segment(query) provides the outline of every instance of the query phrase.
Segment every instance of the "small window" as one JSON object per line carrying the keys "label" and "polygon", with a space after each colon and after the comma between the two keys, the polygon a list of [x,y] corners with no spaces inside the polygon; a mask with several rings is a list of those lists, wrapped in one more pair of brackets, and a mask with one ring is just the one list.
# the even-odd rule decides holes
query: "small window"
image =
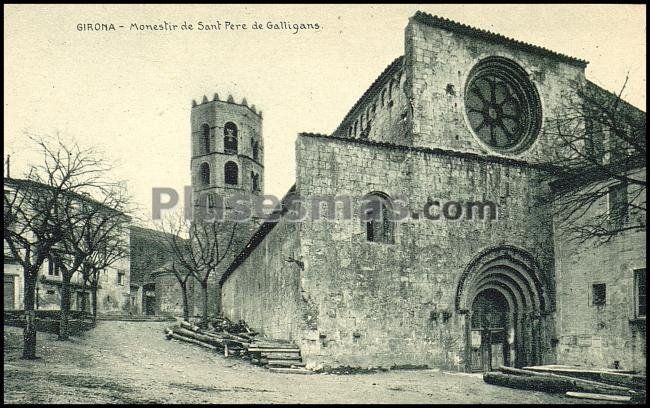
{"label": "small window", "polygon": [[359,120],[355,121],[354,126],[354,135],[352,136],[356,137],[357,136],[358,126],[358,121]]}
{"label": "small window", "polygon": [[231,185],[237,185],[238,183],[238,168],[237,164],[231,161],[230,161],[226,163],[224,167],[225,183]]}
{"label": "small window", "polygon": [[259,158],[259,147],[258,142],[254,141],[252,143],[252,155],[254,160],[258,160]]}
{"label": "small window", "polygon": [[635,275],[635,292],[636,314],[637,318],[646,318],[646,269],[644,268],[642,269],[638,269],[634,271]]}
{"label": "small window", "polygon": [[381,95],[381,106],[383,107],[385,105],[386,93],[386,89],[383,89]]}
{"label": "small window", "polygon": [[366,197],[364,209],[365,218],[364,220],[365,224],[367,241],[373,242],[390,243],[394,243],[394,224],[390,202],[388,198],[379,195],[376,193]]}
{"label": "small window", "polygon": [[202,163],[200,166],[200,179],[202,186],[206,186],[210,184],[210,167],[208,163]]}
{"label": "small window", "polygon": [[207,153],[210,152],[210,128],[208,124],[203,124],[202,127],[202,139],[203,153]]}
{"label": "small window", "polygon": [[209,193],[207,196],[207,207],[210,208],[215,208],[216,206],[216,195],[213,193]]}
{"label": "small window", "polygon": [[124,279],[125,273],[120,271],[118,271],[117,277],[117,281],[118,285],[124,285]]}
{"label": "small window", "polygon": [[627,183],[621,183],[614,186],[609,187],[608,195],[609,207],[609,214],[610,226],[614,229],[623,227],[628,221],[628,206]]}
{"label": "small window", "polygon": [[602,283],[592,284],[592,305],[597,306],[602,306],[606,304],[606,284]]}
{"label": "small window", "polygon": [[59,276],[60,274],[60,266],[53,258],[49,258],[48,267],[48,275],[53,276]]}
{"label": "small window", "polygon": [[237,136],[238,130],[236,125],[232,122],[227,122],[224,126],[224,153],[237,153],[238,147],[238,141]]}
{"label": "small window", "polygon": [[602,164],[605,153],[604,148],[604,135],[601,124],[593,120],[587,119],[585,124],[586,128],[585,143],[585,158],[589,161],[594,161]]}
{"label": "small window", "polygon": [[259,175],[253,172],[250,173],[251,177],[251,181],[252,185],[251,190],[253,192],[258,192],[260,188],[259,185]]}

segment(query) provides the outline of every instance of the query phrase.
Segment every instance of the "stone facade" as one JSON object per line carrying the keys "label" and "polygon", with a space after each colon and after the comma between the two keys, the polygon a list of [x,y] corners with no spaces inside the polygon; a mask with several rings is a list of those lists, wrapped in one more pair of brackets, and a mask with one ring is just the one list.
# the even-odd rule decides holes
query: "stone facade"
{"label": "stone facade", "polygon": [[[111,266],[100,272],[97,291],[97,314],[126,314],[130,311],[131,305],[129,293],[130,281],[130,260],[128,257],[117,261]],[[54,265],[50,265],[50,261],[46,260],[40,269],[36,287],[36,302],[35,307],[40,310],[60,310],[62,277]],[[22,267],[8,256],[9,250],[5,244],[4,280],[7,290],[4,296],[13,298],[13,303],[5,298],[5,309],[22,309],[24,305],[23,300],[24,292]],[[90,287],[84,287],[82,278],[79,273],[75,273],[71,280],[71,310],[82,310],[84,296],[86,297],[85,308],[88,312],[92,311],[93,293]]]}
{"label": "stone facade", "polygon": [[[130,230],[131,237],[130,252],[131,265],[130,272],[131,279],[130,286],[130,314],[159,315],[172,315],[181,316],[183,312],[182,307],[182,294],[179,284],[174,276],[169,272],[165,270],[165,266],[172,260],[173,255],[166,246],[166,239],[160,231],[140,227],[132,226]],[[196,300],[193,288],[193,278],[190,279],[188,291],[190,296],[190,315],[194,316],[197,312],[194,308],[194,304],[200,304],[200,300]]]}
{"label": "stone facade", "polygon": [[[289,222],[287,205],[279,224],[264,223],[221,278],[222,312],[231,319],[244,318],[251,326],[270,336],[291,339],[297,343],[308,366],[380,366],[423,365],[462,370],[483,370],[502,364],[514,366],[559,363],[577,363],[602,366],[616,359],[622,367],[645,371],[638,357],[645,356],[645,323],[615,320],[629,307],[630,277],[635,268],[645,268],[644,238],[626,236],[599,255],[585,248],[574,251],[555,238],[551,192],[538,167],[558,154],[548,128],[576,83],[584,83],[585,62],[497,35],[418,12],[405,28],[405,53],[387,68],[356,103],[332,135],[300,134],[296,143],[296,183],[293,190],[308,217],[300,223]],[[522,97],[534,102],[536,116],[526,122],[533,136],[528,144],[519,149],[493,149],[477,135],[482,127],[471,124],[467,95],[474,70],[488,61],[495,61],[524,72]],[[369,224],[362,220],[358,199],[372,193],[407,206],[410,218],[395,223],[386,242],[370,238]],[[506,73],[497,72],[491,80],[490,91],[505,102],[479,96],[491,108],[482,113],[492,132],[499,120],[503,135],[509,138],[507,99],[498,92],[518,92]],[[612,297],[606,316],[590,309],[575,293],[583,293],[597,275],[589,273],[596,266]],[[336,204],[336,220],[313,219],[312,197],[353,197],[351,218],[341,217],[344,204]],[[462,217],[427,218],[425,213],[445,202],[461,203]],[[471,209],[488,202],[496,205],[497,219],[469,217]],[[580,325],[572,325],[571,313],[582,309],[587,317]],[[589,339],[590,354],[574,346],[577,338]],[[508,90],[496,91],[504,77]],[[624,281],[610,273],[621,270]]]}
{"label": "stone facade", "polygon": [[[639,315],[636,274],[646,270],[646,233],[629,231],[613,237],[610,241],[597,247],[590,242],[580,243],[573,242],[570,237],[560,233],[556,233],[555,244],[558,302],[558,360],[567,364],[590,365],[646,372],[646,332],[645,315]],[[581,218],[587,219],[593,214],[607,212],[607,196],[603,198]],[[594,301],[593,284],[605,284],[605,298],[603,304]],[[634,200],[638,205],[646,201],[643,193]],[[634,177],[645,180],[645,173],[638,172]],[[637,213],[630,217],[640,217],[645,215]]]}

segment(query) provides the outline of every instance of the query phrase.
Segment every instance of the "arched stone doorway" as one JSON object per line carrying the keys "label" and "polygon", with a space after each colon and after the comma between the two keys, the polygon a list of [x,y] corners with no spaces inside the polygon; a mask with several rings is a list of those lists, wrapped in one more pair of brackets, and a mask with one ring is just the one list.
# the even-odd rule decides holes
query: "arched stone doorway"
{"label": "arched stone doorway", "polygon": [[468,266],[461,276],[457,289],[455,304],[457,312],[465,316],[465,366],[467,371],[486,371],[494,369],[501,365],[520,367],[541,364],[543,360],[543,349],[548,338],[546,317],[548,313],[549,303],[545,281],[535,261],[527,252],[513,246],[505,246],[487,250],[478,255]]}

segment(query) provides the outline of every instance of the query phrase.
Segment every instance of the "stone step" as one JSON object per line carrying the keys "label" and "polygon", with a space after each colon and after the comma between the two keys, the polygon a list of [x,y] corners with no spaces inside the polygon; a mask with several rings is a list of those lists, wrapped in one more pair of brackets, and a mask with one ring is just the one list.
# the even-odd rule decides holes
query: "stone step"
{"label": "stone step", "polygon": [[264,358],[270,359],[281,360],[301,360],[301,356],[298,352],[292,353],[278,353],[280,352],[273,353],[269,353],[263,352],[265,353],[260,353],[260,356]]}
{"label": "stone step", "polygon": [[269,359],[267,363],[267,367],[269,368],[276,367],[286,367],[290,368],[297,367],[303,367],[307,364],[299,360],[275,360]]}
{"label": "stone step", "polygon": [[299,348],[294,344],[290,343],[279,343],[260,341],[254,340],[251,344],[251,346],[260,348],[264,348],[287,349],[295,349]]}
{"label": "stone step", "polygon": [[271,367],[267,369],[272,372],[278,373],[289,374],[298,374],[309,375],[314,374],[314,372],[310,370],[303,368],[279,368]]}
{"label": "stone step", "polygon": [[285,348],[266,348],[251,346],[249,346],[248,349],[249,352],[273,353],[299,353],[301,349],[297,348],[291,348],[293,349]]}

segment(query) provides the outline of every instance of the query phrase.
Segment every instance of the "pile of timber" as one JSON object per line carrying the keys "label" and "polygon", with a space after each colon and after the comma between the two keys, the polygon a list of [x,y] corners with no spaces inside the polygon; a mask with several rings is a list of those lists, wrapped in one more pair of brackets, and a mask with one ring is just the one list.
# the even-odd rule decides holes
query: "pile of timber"
{"label": "pile of timber", "polygon": [[[645,380],[642,387],[636,385],[637,380],[628,379],[626,386],[618,385],[625,381],[618,378],[613,382],[591,380],[569,375],[558,374],[542,370],[520,369],[502,366],[495,372],[486,372],[483,377],[484,381],[491,384],[514,388],[548,392],[549,393],[564,393],[570,397],[625,402],[645,402]],[[632,377],[630,374],[616,373],[620,376],[626,375]]]}
{"label": "pile of timber", "polygon": [[180,325],[165,329],[166,335],[168,339],[174,339],[191,343],[196,344],[209,349],[223,352],[226,357],[231,356],[241,356],[245,354],[245,350],[254,338],[257,333],[251,331],[234,334],[222,331],[203,329],[187,321],[181,321]]}
{"label": "pile of timber", "polygon": [[312,374],[313,372],[306,369],[301,357],[299,348],[291,342],[260,337],[258,333],[251,330],[246,324],[241,321],[235,325],[227,326],[232,330],[248,330],[244,332],[232,333],[215,328],[224,329],[224,325],[214,325],[214,329],[203,329],[187,321],[181,321],[179,326],[165,328],[166,339],[174,339],[198,345],[211,350],[222,353],[225,357],[236,356],[249,360],[253,364],[262,366],[273,372],[299,374]]}

